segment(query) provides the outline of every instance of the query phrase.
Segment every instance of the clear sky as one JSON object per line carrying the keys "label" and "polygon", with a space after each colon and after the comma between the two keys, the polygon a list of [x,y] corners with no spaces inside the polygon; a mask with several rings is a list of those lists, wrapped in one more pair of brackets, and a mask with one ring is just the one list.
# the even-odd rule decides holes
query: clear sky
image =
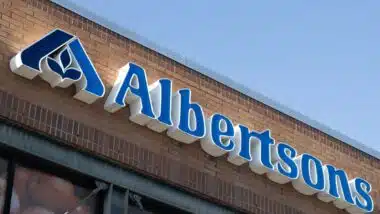
{"label": "clear sky", "polygon": [[204,0],[178,1],[174,0],[81,0],[75,2],[91,11],[133,31],[151,41],[191,59],[196,62],[255,90],[274,100],[329,126],[375,149],[380,151],[379,131],[380,113],[380,0],[358,1],[351,0],[321,1],[263,1],[241,0],[234,1]]}

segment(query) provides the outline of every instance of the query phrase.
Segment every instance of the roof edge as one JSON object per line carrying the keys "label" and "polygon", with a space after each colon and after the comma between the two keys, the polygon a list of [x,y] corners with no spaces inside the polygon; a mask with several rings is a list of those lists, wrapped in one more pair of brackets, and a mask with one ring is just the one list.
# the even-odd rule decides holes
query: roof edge
{"label": "roof edge", "polygon": [[341,141],[380,160],[380,151],[378,151],[373,148],[367,146],[360,142],[345,135],[340,132],[329,127],[298,112],[287,107],[267,97],[260,93],[250,89],[243,85],[225,76],[219,74],[179,54],[160,46],[128,29],[110,21],[69,0],[51,0],[55,3],[84,17],[129,39],[149,48],[194,70],[217,81],[242,93],[289,116],[323,132],[328,135]]}

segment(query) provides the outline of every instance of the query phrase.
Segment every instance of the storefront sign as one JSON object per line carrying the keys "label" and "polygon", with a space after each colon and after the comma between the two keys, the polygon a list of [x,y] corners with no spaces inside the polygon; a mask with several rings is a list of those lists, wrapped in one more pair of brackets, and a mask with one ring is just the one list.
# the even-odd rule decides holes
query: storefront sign
{"label": "storefront sign", "polygon": [[[177,91],[172,91],[172,83],[170,79],[163,78],[148,86],[146,73],[142,67],[133,63],[129,63],[120,69],[118,76],[104,106],[106,111],[113,113],[129,105],[130,111],[130,120],[140,125],[145,126],[156,132],[165,132],[170,137],[180,142],[188,144],[193,143],[199,140],[202,148],[207,153],[216,157],[228,154],[228,161],[233,164],[240,165],[247,163],[253,172],[261,175],[265,175],[271,180],[280,184],[291,183],[296,190],[305,195],[315,195],[324,202],[332,202],[338,209],[345,209],[351,213],[362,213],[374,211],[374,203],[370,195],[371,186],[366,180],[359,178],[349,179],[346,172],[331,165],[322,163],[322,161],[310,154],[298,154],[296,149],[284,142],[275,142],[269,129],[261,132],[253,130],[242,124],[234,124],[226,115],[215,113],[209,117],[205,115],[202,106],[198,103],[192,101],[191,90],[186,87]],[[91,103],[104,96],[105,90],[103,84],[80,42],[76,37],[61,30],[55,30],[19,53],[11,61],[10,66],[12,71],[17,74],[29,79],[39,76],[46,81],[53,87],[68,87],[74,83],[77,91],[74,97],[86,103]]]}

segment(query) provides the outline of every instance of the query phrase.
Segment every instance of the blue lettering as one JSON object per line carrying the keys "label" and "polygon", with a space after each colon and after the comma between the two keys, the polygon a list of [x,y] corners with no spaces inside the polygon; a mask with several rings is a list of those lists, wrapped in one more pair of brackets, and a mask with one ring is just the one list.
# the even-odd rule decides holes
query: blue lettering
{"label": "blue lettering", "polygon": [[[329,184],[328,193],[332,196],[336,198],[341,198],[339,190],[340,191],[341,190],[343,194],[344,200],[351,204],[354,204],[353,198],[352,198],[347,175],[343,170],[337,169],[333,166],[329,165],[326,165],[327,171],[328,172]],[[339,179],[339,184],[338,181],[338,177]]]}
{"label": "blue lettering", "polygon": [[301,164],[301,168],[304,181],[307,185],[319,191],[324,189],[324,185],[325,185],[324,181],[324,177],[322,163],[320,160],[308,154],[304,154],[302,155]]}
{"label": "blue lettering", "polygon": [[191,94],[190,89],[181,89],[179,91],[181,103],[180,104],[180,119],[178,128],[182,131],[195,137],[200,138],[204,137],[205,135],[205,123],[204,114],[201,106],[197,103],[191,103],[190,101],[191,97],[190,94]]}
{"label": "blue lettering", "polygon": [[238,125],[241,131],[241,149],[239,153],[240,156],[249,161],[252,161],[251,148],[251,139],[252,137],[258,140],[257,143],[257,149],[260,151],[255,151],[256,153],[255,154],[259,155],[261,164],[270,169],[273,169],[273,166],[270,160],[271,158],[271,151],[270,147],[274,144],[274,140],[271,138],[269,129],[261,133],[254,131],[254,130],[250,132],[248,128],[242,125]]}
{"label": "blue lettering", "polygon": [[[277,146],[277,154],[281,161],[277,162],[277,166],[279,173],[290,178],[291,179],[297,179],[299,175],[298,167],[293,159],[294,158],[296,157],[297,153],[295,149],[288,145],[287,144],[279,143]],[[280,162],[282,161],[283,163]],[[283,165],[285,164],[286,166]]]}
{"label": "blue lettering", "polygon": [[141,104],[141,113],[151,118],[155,118],[152,107],[149,93],[148,89],[147,80],[145,72],[143,68],[137,65],[132,63],[128,63],[119,74],[120,75],[108,98],[106,102],[105,109],[111,112],[115,112],[126,105],[125,102],[130,104],[136,101],[136,99],[140,98]]}
{"label": "blue lettering", "polygon": [[372,212],[374,209],[374,203],[372,198],[369,194],[372,188],[370,184],[368,182],[361,178],[356,178],[355,181],[355,187],[357,194],[355,198],[355,203],[359,208],[364,210],[368,212]]}
{"label": "blue lettering", "polygon": [[157,119],[161,122],[165,124],[170,126],[173,125],[171,117],[171,106],[172,94],[171,96],[172,90],[172,81],[168,79],[160,79],[159,82],[161,86],[161,104],[160,108],[161,108],[159,117]]}
{"label": "blue lettering", "polygon": [[[236,165],[241,165],[248,161],[250,169],[259,174],[266,174],[273,181],[284,184],[290,181],[296,190],[307,195],[318,193],[318,198],[325,202],[332,202],[340,209],[345,209],[351,213],[373,212],[374,208],[374,202],[370,194],[372,189],[371,184],[361,178],[349,180],[346,172],[331,165],[323,166],[320,160],[309,154],[303,154],[297,157],[297,151],[285,143],[280,143],[275,146],[270,130],[259,132],[254,130],[250,131],[246,126],[241,125],[235,126],[230,119],[221,114],[214,114],[206,121],[202,106],[195,102],[191,102],[191,89],[180,89],[172,95],[172,83],[170,79],[163,78],[148,86],[145,70],[141,67],[133,63],[129,63],[120,70],[119,75],[103,107],[112,114],[129,104],[131,114],[129,118],[133,122],[146,126],[155,131],[160,133],[167,130],[167,135],[174,139],[184,143],[192,143],[201,138],[201,147],[209,154],[213,156],[221,156],[230,151],[228,161]],[[52,86],[66,88],[75,83],[77,92],[73,97],[89,104],[94,102],[105,94],[105,87],[79,39],[61,30],[57,29],[48,34],[43,38],[21,51],[10,60],[10,69],[15,73],[29,79],[33,79],[38,75]],[[276,169],[271,162],[275,163]]]}
{"label": "blue lettering", "polygon": [[[234,144],[230,138],[223,138],[224,136],[233,137],[234,135],[234,130],[232,122],[226,117],[220,114],[214,114],[211,119],[211,134],[213,143],[217,146],[223,149],[223,150],[230,151],[234,149]],[[224,126],[221,124],[225,124]]]}

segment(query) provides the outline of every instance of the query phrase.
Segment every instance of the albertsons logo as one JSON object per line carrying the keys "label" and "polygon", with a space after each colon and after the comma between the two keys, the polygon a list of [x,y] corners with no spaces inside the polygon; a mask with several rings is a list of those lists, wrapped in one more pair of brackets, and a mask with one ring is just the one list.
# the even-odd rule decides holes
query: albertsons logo
{"label": "albertsons logo", "polygon": [[104,96],[105,88],[92,63],[78,38],[57,28],[44,37],[30,46],[20,52],[14,57],[11,59],[10,66],[12,71],[17,74],[29,79],[32,79],[39,76],[46,81],[53,87],[59,87],[66,88],[74,84],[76,85],[76,91],[75,98],[87,103],[92,103],[97,99]]}

